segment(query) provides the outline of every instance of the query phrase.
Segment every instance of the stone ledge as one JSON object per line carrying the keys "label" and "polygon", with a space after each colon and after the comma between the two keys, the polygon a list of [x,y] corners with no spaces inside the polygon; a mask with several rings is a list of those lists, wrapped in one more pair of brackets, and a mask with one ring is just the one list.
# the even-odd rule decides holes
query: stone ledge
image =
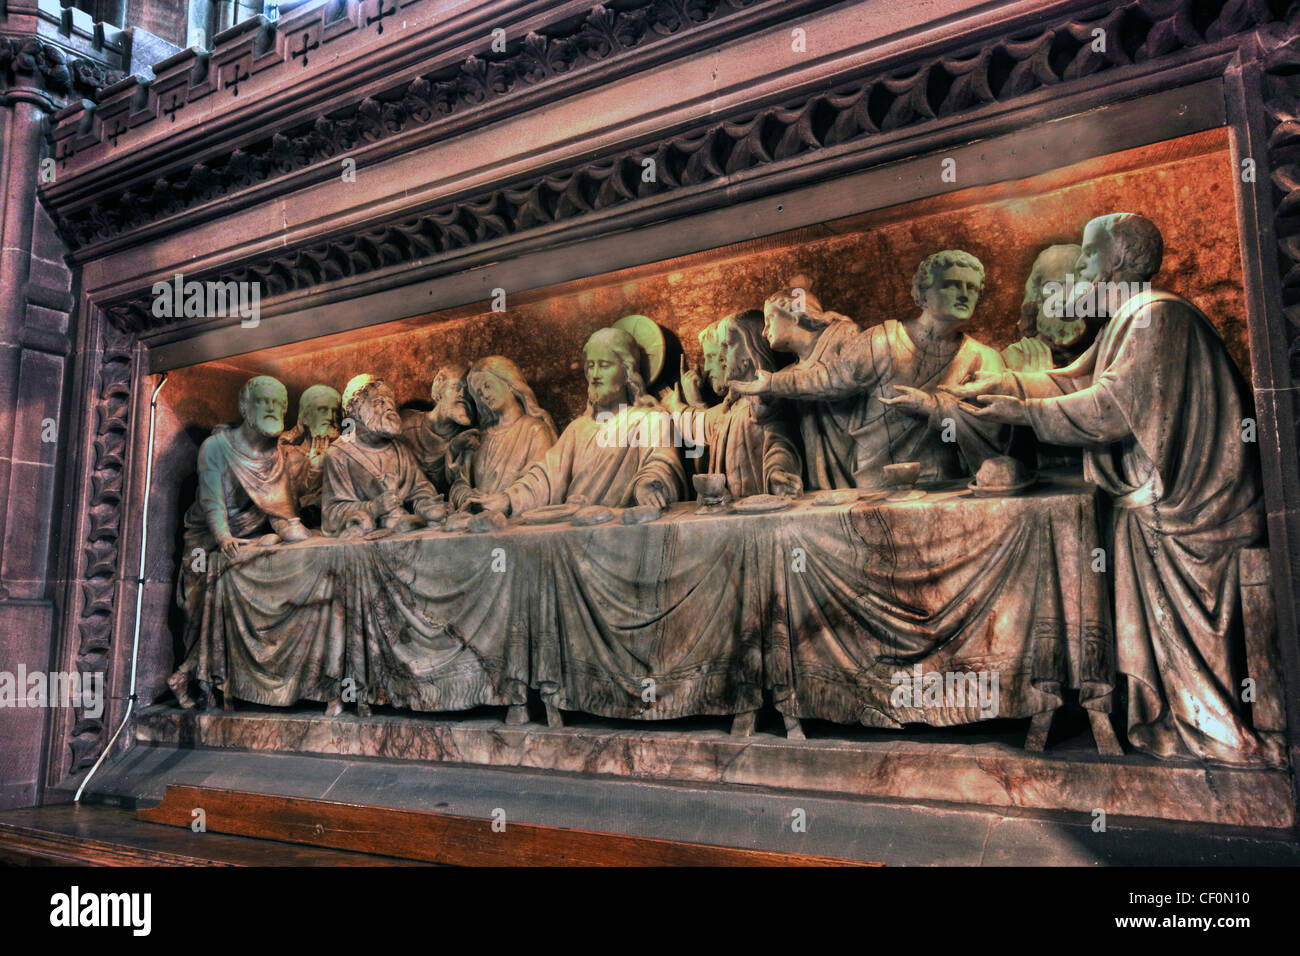
{"label": "stone ledge", "polygon": [[1136,754],[1112,759],[1076,751],[1033,755],[1000,740],[944,743],[901,739],[787,741],[769,734],[737,739],[719,730],[645,728],[612,723],[551,729],[537,725],[511,726],[484,716],[453,720],[391,716],[325,718],[314,714],[260,712],[196,713],[156,707],[141,714],[134,733],[137,742],[184,747],[394,759],[620,777],[659,783],[728,785],[862,797],[928,801],[979,807],[1075,812],[1089,815],[1100,808],[1110,817],[1153,818],[1272,829],[1293,827],[1296,819],[1287,771],[1251,771],[1158,762]]}

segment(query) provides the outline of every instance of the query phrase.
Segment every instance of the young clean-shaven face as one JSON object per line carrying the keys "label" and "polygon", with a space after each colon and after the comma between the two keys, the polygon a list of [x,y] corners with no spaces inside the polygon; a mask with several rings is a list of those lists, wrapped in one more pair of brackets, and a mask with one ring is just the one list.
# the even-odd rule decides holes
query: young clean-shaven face
{"label": "young clean-shaven face", "polygon": [[945,268],[926,291],[924,298],[926,310],[937,320],[952,323],[964,323],[972,316],[982,290],[982,281],[978,272],[968,267],[955,265]]}

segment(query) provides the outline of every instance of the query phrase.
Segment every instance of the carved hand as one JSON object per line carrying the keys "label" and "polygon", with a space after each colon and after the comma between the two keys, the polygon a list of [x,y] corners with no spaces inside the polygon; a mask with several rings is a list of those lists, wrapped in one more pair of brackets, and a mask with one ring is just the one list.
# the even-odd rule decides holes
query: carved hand
{"label": "carved hand", "polygon": [[242,548],[249,546],[252,543],[247,539],[227,535],[220,540],[219,543],[221,550],[226,557],[231,560],[235,559]]}
{"label": "carved hand", "polygon": [[468,500],[468,504],[471,511],[497,511],[508,514],[510,507],[509,497],[504,493],[498,493],[490,495],[483,495],[479,493],[473,493]]}
{"label": "carved hand", "polygon": [[684,355],[681,360],[680,383],[683,399],[688,405],[701,406],[705,404],[703,393],[703,378],[699,371],[687,365]]}
{"label": "carved hand", "polygon": [[770,391],[772,374],[762,369],[755,369],[755,378],[747,382],[733,381],[729,383],[732,392],[737,395],[746,396],[752,395],[757,396],[764,396]]}
{"label": "carved hand", "polygon": [[771,493],[791,497],[799,497],[803,492],[802,477],[780,470],[774,470],[771,475],[769,481]]}
{"label": "carved hand", "polygon": [[665,509],[669,504],[668,495],[659,482],[651,480],[642,482],[634,490],[634,499],[638,505],[652,505],[661,510]]}
{"label": "carved hand", "polygon": [[386,490],[370,501],[368,505],[368,511],[372,517],[377,518],[402,508],[402,501],[394,491]]}
{"label": "carved hand", "polygon": [[1001,395],[981,395],[978,399],[982,406],[971,411],[970,414],[979,419],[1011,425],[1029,425],[1028,406],[1019,398]]}
{"label": "carved hand", "polygon": [[964,401],[969,401],[981,395],[996,393],[1004,393],[1009,389],[1009,384],[1006,380],[1005,373],[977,371],[971,380],[963,384],[948,386],[939,386],[945,391]]}
{"label": "carved hand", "polygon": [[898,408],[903,411],[918,417],[928,417],[934,410],[936,403],[935,397],[921,390],[907,386],[895,385],[894,389],[898,394],[892,397],[881,397],[880,403]]}

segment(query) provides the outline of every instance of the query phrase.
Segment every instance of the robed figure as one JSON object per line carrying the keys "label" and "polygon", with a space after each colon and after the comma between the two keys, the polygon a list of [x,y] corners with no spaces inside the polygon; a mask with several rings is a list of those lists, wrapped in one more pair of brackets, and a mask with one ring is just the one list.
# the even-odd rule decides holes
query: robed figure
{"label": "robed figure", "polygon": [[517,366],[504,356],[488,356],[475,362],[468,372],[468,390],[475,407],[479,430],[473,441],[469,442],[453,470],[455,475],[449,495],[452,505],[458,508],[465,504],[473,491],[491,495],[503,491],[516,480],[528,465],[546,453],[556,443],[556,433],[550,415],[541,407]]}
{"label": "robed figure", "polygon": [[416,529],[439,516],[440,496],[421,469],[413,451],[399,439],[402,427],[391,389],[381,381],[364,374],[353,379],[343,394],[344,414],[354,422],[354,431],[335,442],[326,454],[321,526],[327,535],[370,532],[378,526],[397,531]]}
{"label": "robed figure", "polygon": [[1113,498],[1114,546],[1112,552],[1119,670],[1128,677],[1128,736],[1134,746],[1160,757],[1186,756],[1237,764],[1267,763],[1278,759],[1271,742],[1256,735],[1236,704],[1241,675],[1234,670],[1242,639],[1238,560],[1241,549],[1261,544],[1265,527],[1255,444],[1242,439],[1243,422],[1252,414],[1248,389],[1209,319],[1189,301],[1166,291],[1135,291],[1158,270],[1163,248],[1159,233],[1150,221],[1127,213],[1093,219],[1085,232],[1078,272],[1111,318],[1090,349],[1066,369],[1034,373],[1008,373],[977,380],[963,391],[967,397],[981,393],[987,417],[1012,424],[1029,424],[1042,441],[1082,447],[1085,476]]}
{"label": "robed figure", "polygon": [[641,364],[640,349],[631,335],[617,328],[606,328],[593,333],[584,350],[589,402],[585,413],[567,426],[557,442],[504,491],[489,495],[473,495],[470,500],[475,507],[517,514],[538,507],[577,500],[608,507],[653,505],[661,509],[684,496],[685,473],[675,445],[672,419],[647,390],[639,371]]}

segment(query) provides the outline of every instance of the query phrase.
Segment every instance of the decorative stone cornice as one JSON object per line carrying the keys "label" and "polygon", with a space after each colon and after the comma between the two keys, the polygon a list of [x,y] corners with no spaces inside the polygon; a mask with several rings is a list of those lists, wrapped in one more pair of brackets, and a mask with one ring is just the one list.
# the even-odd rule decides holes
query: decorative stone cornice
{"label": "decorative stone cornice", "polygon": [[[972,36],[968,45],[943,53],[918,49],[910,61],[862,75],[838,78],[833,90],[822,88],[777,104],[722,117],[576,166],[502,184],[361,231],[293,248],[200,279],[259,281],[268,298],[434,258],[618,208],[657,201],[679,190],[722,185],[740,174],[850,143],[864,145],[905,130],[918,133],[989,105],[1006,105],[1050,86],[1065,91],[1099,73],[1133,71],[1200,47],[1234,51],[1232,41],[1252,42],[1252,30],[1273,21],[1271,6],[1261,0],[1240,0],[1208,5],[1192,0],[1132,0],[1119,6],[1109,5],[996,37]],[[152,316],[146,295],[106,304],[107,313],[119,327],[138,333],[153,332],[169,322]],[[182,187],[187,195],[219,195],[224,180],[196,165]],[[377,103],[348,130],[349,141],[385,127],[385,109]],[[296,160],[294,140],[278,141],[266,162],[291,167]],[[131,195],[125,209],[161,202],[180,203],[171,184],[164,184],[160,198]],[[113,230],[132,223],[103,206],[95,212],[103,224],[81,228]],[[649,183],[641,175],[646,160],[654,160],[658,175]],[[1093,49],[1096,29],[1107,31],[1106,50]],[[254,176],[252,157],[244,157],[239,168]],[[422,103],[433,106],[422,86]]]}
{"label": "decorative stone cornice", "polygon": [[[680,51],[685,39],[743,13],[765,13],[770,19],[834,4],[835,0],[632,0],[614,7],[551,3],[552,23],[510,33],[502,51],[493,51],[490,30],[478,28],[475,53],[446,53],[421,71],[372,94],[316,114],[295,114],[281,124],[261,125],[258,138],[212,155],[210,144],[195,149],[192,161],[172,157],[172,168],[113,183],[110,197],[100,188],[75,193],[58,186],[44,195],[66,240],[73,249],[111,240],[139,227],[274,180],[285,179],[335,158],[425,126],[432,137],[457,121],[496,102],[521,95],[657,46]],[[327,45],[351,36],[350,50],[360,56],[359,31],[378,31],[378,0],[338,0],[271,23],[256,17],[216,37],[212,51],[185,50],[155,65],[151,83],[132,77],[102,91],[99,104],[74,104],[59,114],[51,136],[61,182],[74,179],[86,163],[105,160],[120,149],[129,158],[132,146],[161,123],[178,128],[189,117],[211,118],[211,105],[202,114],[193,107],[216,95],[230,101],[299,75],[314,62],[323,62]],[[412,16],[426,0],[384,0],[383,8]]]}
{"label": "decorative stone cornice", "polygon": [[74,55],[39,37],[0,35],[0,95],[8,99],[20,93],[37,93],[42,95],[30,101],[39,103],[52,111],[63,107],[61,100],[71,96],[94,99],[102,87],[121,80],[122,74],[90,59]]}

